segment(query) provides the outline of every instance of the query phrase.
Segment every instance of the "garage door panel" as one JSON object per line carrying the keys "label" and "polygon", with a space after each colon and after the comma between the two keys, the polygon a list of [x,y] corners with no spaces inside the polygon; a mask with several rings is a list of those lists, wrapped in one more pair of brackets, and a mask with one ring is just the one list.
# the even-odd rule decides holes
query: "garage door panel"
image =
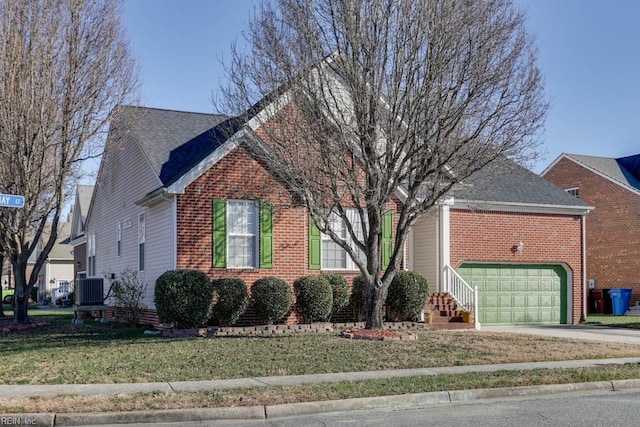
{"label": "garage door panel", "polygon": [[511,306],[514,307],[518,307],[523,308],[527,306],[526,297],[525,295],[521,294],[514,294],[511,299]]}
{"label": "garage door panel", "polygon": [[487,324],[557,323],[566,322],[566,298],[567,288],[565,271],[561,266],[547,265],[494,265],[466,264],[459,269],[460,274],[473,286],[477,286],[479,295],[479,322]]}

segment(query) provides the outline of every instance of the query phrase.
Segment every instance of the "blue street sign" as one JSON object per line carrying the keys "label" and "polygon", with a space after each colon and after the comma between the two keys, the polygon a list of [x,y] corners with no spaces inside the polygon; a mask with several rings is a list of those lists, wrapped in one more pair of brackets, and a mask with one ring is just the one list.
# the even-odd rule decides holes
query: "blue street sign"
{"label": "blue street sign", "polygon": [[0,194],[0,207],[11,207],[20,208],[24,207],[24,197],[25,196]]}

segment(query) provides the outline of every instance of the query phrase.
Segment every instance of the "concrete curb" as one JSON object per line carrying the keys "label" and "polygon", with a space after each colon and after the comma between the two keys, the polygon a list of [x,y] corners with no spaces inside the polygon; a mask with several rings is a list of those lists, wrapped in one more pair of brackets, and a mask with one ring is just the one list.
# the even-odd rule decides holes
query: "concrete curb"
{"label": "concrete curb", "polygon": [[266,418],[263,406],[249,406],[245,407],[230,407],[176,410],[141,411],[100,413],[98,414],[89,413],[65,414],[56,414],[54,426],[75,426],[109,424],[146,423],[175,422],[182,422],[216,420],[249,420],[247,419],[260,420]]}
{"label": "concrete curb", "polygon": [[444,391],[326,401],[308,402],[260,406],[170,410],[93,413],[27,414],[7,414],[0,417],[13,420],[14,425],[52,426],[70,426],[136,423],[189,422],[220,420],[266,420],[286,417],[334,412],[367,410],[392,407],[397,408],[419,407],[440,404],[468,402],[487,399],[549,395],[586,391],[640,390],[640,379],[621,380],[578,383],[484,389]]}

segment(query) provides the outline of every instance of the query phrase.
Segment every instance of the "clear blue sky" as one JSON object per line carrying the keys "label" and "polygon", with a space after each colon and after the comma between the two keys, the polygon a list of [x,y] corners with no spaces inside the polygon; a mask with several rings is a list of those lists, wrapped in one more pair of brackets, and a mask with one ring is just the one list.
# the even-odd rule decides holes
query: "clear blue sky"
{"label": "clear blue sky", "polygon": [[[528,11],[528,28],[536,35],[539,52],[539,64],[544,74],[547,95],[551,102],[544,138],[545,159],[535,166],[534,171],[539,172],[563,152],[610,157],[618,157],[640,153],[638,130],[640,126],[640,27],[640,1],[630,0],[514,0]],[[211,95],[226,77],[221,61],[229,58],[229,47],[232,41],[241,39],[253,8],[251,0],[125,0],[124,20],[135,56],[141,68],[142,104],[151,107],[212,113]]]}

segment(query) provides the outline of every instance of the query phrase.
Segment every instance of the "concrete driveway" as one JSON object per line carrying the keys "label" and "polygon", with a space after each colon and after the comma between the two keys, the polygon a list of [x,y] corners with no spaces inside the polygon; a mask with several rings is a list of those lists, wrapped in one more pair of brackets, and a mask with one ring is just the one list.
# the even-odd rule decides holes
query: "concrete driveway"
{"label": "concrete driveway", "polygon": [[640,330],[602,326],[586,325],[514,325],[512,326],[482,326],[480,331],[514,333],[540,335],[567,338],[634,344],[640,345]]}

